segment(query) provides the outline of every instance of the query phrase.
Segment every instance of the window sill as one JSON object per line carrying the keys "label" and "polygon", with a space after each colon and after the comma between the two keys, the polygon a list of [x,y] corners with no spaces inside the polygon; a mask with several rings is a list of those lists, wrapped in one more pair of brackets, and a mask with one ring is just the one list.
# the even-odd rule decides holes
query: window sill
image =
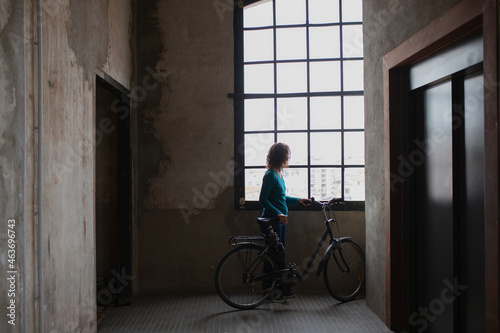
{"label": "window sill", "polygon": [[[365,201],[346,201],[344,205],[338,205],[334,206],[334,211],[365,211]],[[244,205],[240,207],[239,202],[236,206],[236,210],[261,211],[262,211],[262,206],[256,201],[246,201]],[[306,206],[306,207],[299,205],[293,205],[289,207],[289,211],[320,211],[322,207],[316,206],[318,205],[312,206]]]}

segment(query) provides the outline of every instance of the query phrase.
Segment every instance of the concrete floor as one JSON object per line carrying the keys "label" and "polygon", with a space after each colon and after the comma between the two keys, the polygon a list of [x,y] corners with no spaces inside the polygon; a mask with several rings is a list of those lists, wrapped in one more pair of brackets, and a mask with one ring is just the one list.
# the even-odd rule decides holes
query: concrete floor
{"label": "concrete floor", "polygon": [[358,299],[348,303],[339,303],[327,294],[319,294],[297,293],[297,297],[282,304],[268,302],[255,310],[239,311],[228,306],[215,294],[179,295],[154,295],[137,297],[131,306],[113,307],[104,317],[98,325],[98,333],[113,332],[190,332],[232,332],[240,333],[260,332],[264,333],[271,332],[334,332],[338,333],[349,332],[357,333],[370,332],[391,332],[375,314],[367,307],[364,299]]}

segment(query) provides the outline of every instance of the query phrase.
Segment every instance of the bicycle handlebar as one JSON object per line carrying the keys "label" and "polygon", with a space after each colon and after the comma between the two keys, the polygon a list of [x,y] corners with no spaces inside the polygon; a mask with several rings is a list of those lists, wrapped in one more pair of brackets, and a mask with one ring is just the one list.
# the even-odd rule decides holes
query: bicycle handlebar
{"label": "bicycle handlebar", "polygon": [[331,207],[335,205],[343,205],[345,204],[344,199],[340,198],[333,198],[329,201],[316,201],[313,196],[311,199],[311,204],[318,204],[322,206],[323,208],[327,206]]}

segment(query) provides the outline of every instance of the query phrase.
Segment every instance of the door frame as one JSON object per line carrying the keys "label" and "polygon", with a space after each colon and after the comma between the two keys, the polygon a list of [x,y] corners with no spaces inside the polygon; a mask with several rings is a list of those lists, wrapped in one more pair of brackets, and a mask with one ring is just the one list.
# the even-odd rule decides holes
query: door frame
{"label": "door frame", "polygon": [[404,217],[409,208],[405,201],[407,184],[398,177],[399,157],[403,155],[405,134],[402,127],[407,102],[403,96],[406,88],[405,81],[410,66],[475,31],[482,30],[483,36],[484,59],[483,66],[484,70],[485,172],[485,288],[486,292],[485,299],[485,320],[487,332],[500,332],[499,277],[499,227],[497,223],[500,219],[499,191],[499,116],[498,112],[499,100],[498,84],[499,80],[498,65],[498,6],[496,0],[464,0],[383,57],[385,169],[385,216],[386,256],[386,314],[385,323],[391,330],[400,331],[404,329],[408,318],[405,318],[404,279]]}

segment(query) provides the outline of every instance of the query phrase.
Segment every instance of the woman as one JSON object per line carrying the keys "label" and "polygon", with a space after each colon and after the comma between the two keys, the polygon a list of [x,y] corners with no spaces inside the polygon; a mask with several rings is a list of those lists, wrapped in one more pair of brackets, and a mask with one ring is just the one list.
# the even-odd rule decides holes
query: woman
{"label": "woman", "polygon": [[[259,199],[259,203],[263,208],[263,212],[262,216],[267,217],[279,217],[279,222],[273,225],[273,229],[277,234],[285,248],[286,236],[286,226],[288,223],[288,205],[297,204],[306,205],[310,203],[309,199],[290,197],[286,195],[286,186],[282,174],[282,170],[287,167],[290,156],[290,151],[289,146],[283,143],[275,143],[270,148],[267,155],[266,162],[268,169],[264,175]],[[285,298],[294,297],[292,292],[284,290],[281,295],[273,295],[272,300],[276,302],[283,302]],[[268,232],[266,227],[261,224],[261,230],[265,235]]]}

